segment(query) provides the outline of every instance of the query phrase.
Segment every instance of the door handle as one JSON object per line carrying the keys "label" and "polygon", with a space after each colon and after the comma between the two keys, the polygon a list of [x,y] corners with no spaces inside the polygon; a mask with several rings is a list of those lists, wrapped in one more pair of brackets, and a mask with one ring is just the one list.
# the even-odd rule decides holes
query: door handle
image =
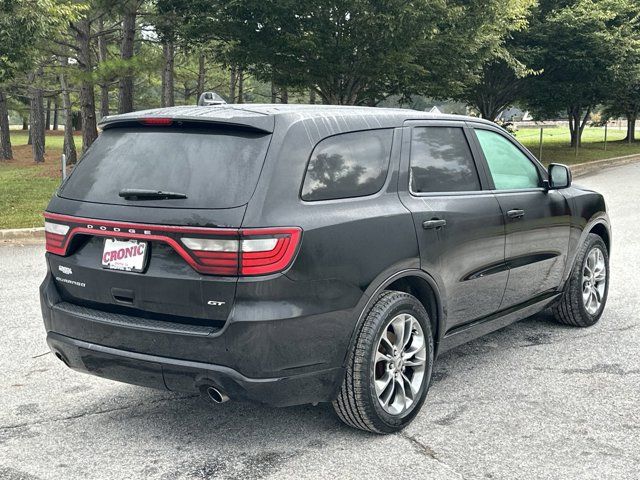
{"label": "door handle", "polygon": [[441,228],[445,226],[446,226],[446,220],[442,219],[431,219],[433,220],[423,221],[422,225],[424,229],[434,229]]}
{"label": "door handle", "polygon": [[507,216],[512,219],[516,219],[524,217],[525,213],[525,211],[521,209],[512,209],[514,210],[510,210],[507,212]]}

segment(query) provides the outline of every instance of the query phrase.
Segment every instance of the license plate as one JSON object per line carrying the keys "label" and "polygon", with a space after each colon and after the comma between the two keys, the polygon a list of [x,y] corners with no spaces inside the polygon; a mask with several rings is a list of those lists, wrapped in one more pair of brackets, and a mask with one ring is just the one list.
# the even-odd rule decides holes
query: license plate
{"label": "license plate", "polygon": [[126,271],[137,272],[141,272],[145,269],[148,247],[147,242],[135,240],[120,240],[107,238],[105,239],[102,258],[102,264],[103,268]]}

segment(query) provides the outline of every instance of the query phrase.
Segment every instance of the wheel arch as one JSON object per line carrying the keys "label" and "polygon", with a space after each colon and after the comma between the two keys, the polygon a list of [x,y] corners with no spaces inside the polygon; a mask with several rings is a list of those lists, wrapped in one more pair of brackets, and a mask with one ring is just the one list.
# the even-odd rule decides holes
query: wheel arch
{"label": "wheel arch", "polygon": [[581,245],[583,244],[590,233],[594,233],[602,238],[610,256],[612,239],[609,218],[606,212],[599,212],[590,219],[582,229],[578,240],[574,248],[570,249],[569,254],[569,259],[566,265],[562,285],[562,290],[566,289],[566,284],[577,260],[577,254]]}
{"label": "wheel arch", "polygon": [[440,290],[435,280],[427,273],[419,269],[406,269],[387,277],[382,281],[370,286],[365,293],[367,299],[360,311],[354,327],[344,361],[346,362],[357,338],[358,333],[367,313],[382,291],[387,290],[401,291],[415,296],[421,303],[429,315],[434,341],[434,356],[437,356],[441,336],[445,331],[444,325],[445,311]]}
{"label": "wheel arch", "polygon": [[612,252],[611,251],[611,233],[607,225],[603,221],[599,221],[591,226],[587,233],[587,234],[592,233],[600,236],[605,244],[608,253]]}

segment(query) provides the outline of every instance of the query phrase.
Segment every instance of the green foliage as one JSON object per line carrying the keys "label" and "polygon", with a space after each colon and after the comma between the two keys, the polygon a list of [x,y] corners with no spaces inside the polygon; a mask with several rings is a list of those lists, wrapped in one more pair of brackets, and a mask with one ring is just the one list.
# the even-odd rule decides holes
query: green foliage
{"label": "green foliage", "polygon": [[186,21],[180,27],[180,34],[186,41],[197,43],[206,40],[218,40],[219,52],[228,64],[242,65],[260,80],[294,88],[315,88],[325,101],[332,103],[361,103],[374,104],[388,95],[408,96],[415,93],[428,93],[435,96],[449,96],[463,85],[466,79],[473,77],[484,60],[498,53],[508,32],[522,27],[533,0],[512,0],[506,4],[500,0],[439,0],[427,2],[344,0],[235,0],[231,1],[185,0],[158,0],[159,12],[183,12]]}
{"label": "green foliage", "polygon": [[532,28],[530,49],[532,67],[543,72],[531,81],[529,87],[528,104],[542,117],[553,117],[559,112],[578,107],[585,109],[594,106],[605,99],[613,81],[613,76],[619,56],[616,51],[630,13],[637,8],[631,0],[577,0],[564,2],[562,8],[550,9],[555,2],[542,2]]}
{"label": "green foliage", "polygon": [[42,41],[54,37],[66,28],[69,22],[76,18],[86,7],[82,4],[77,4],[70,1],[54,0],[0,0],[0,75],[0,84],[10,80],[18,73],[31,67],[36,56],[40,54],[37,48]]}
{"label": "green foliage", "polygon": [[605,99],[605,117],[612,117],[625,116],[631,119],[637,117],[640,112],[640,4],[634,1],[622,0],[615,7],[620,10],[621,19],[618,26],[614,32],[610,32],[615,37],[612,41],[614,62],[610,69],[613,79]]}

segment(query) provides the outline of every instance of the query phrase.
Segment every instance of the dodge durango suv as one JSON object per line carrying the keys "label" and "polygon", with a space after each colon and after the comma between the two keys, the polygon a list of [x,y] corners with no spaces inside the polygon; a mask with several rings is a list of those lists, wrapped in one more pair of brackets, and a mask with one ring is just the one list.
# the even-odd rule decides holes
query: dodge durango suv
{"label": "dodge durango suv", "polygon": [[101,134],[51,200],[45,213],[47,275],[41,287],[42,311],[50,350],[70,368],[110,379],[172,391],[199,392],[214,401],[249,400],[279,406],[331,401],[339,417],[350,426],[378,433],[397,432],[413,419],[425,401],[435,360],[440,353],[550,307],[559,322],[585,328],[598,322],[606,302],[609,276],[610,225],[602,195],[573,185],[569,168],[553,163],[547,170],[525,148],[495,124],[472,117],[434,115],[405,109],[288,105],[225,105],[221,106],[164,108],[104,118]]}

